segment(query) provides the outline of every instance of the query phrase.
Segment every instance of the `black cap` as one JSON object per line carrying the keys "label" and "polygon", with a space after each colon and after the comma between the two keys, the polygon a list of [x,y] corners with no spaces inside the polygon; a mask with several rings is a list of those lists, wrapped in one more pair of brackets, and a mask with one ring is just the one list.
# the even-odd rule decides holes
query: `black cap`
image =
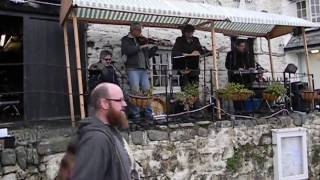
{"label": "black cap", "polygon": [[183,34],[184,33],[189,32],[194,32],[195,30],[194,26],[193,26],[189,24],[185,25],[182,29]]}

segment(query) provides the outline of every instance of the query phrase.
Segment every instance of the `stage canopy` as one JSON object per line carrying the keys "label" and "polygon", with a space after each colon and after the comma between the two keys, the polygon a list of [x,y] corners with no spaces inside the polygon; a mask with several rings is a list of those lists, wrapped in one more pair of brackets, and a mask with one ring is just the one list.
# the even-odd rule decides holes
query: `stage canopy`
{"label": "stage canopy", "polygon": [[241,35],[263,37],[274,38],[292,32],[294,27],[320,27],[320,25],[303,19],[287,16],[269,13],[217,6],[209,5],[211,4],[194,3],[182,1],[161,0],[80,0],[63,0],[60,16],[60,23],[62,24],[66,18],[75,15],[81,21],[96,23],[117,24],[129,24],[133,21],[143,22],[144,26],[170,28],[178,28],[185,24],[193,24],[198,30],[211,31],[212,27],[212,22],[214,22],[215,31],[229,35]]}

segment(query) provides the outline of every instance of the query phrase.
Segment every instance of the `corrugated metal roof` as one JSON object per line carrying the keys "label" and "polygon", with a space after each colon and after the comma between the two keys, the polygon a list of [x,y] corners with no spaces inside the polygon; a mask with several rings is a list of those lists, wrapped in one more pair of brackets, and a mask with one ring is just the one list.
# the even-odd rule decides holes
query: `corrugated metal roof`
{"label": "corrugated metal roof", "polygon": [[[276,26],[293,27],[320,27],[320,25],[298,18],[268,13],[245,10],[241,9],[229,8],[218,6],[214,6],[209,4],[193,3],[183,1],[165,0],[94,0],[73,0],[73,6],[75,13],[79,18],[90,21],[103,21],[107,23],[111,23],[120,22],[124,24],[134,21],[142,22],[148,25],[160,27],[172,27],[176,28],[184,24],[190,24],[195,25],[197,29],[210,31],[212,27],[210,23],[215,20],[215,28],[217,32],[236,35],[261,36],[265,36],[273,30]],[[277,36],[293,30],[289,28],[289,29],[279,33],[275,33]]]}
{"label": "corrugated metal roof", "polygon": [[[307,30],[306,35],[306,36],[308,47],[309,48],[318,47],[319,49],[320,45],[320,29],[316,29],[318,30],[313,30],[308,32]],[[300,34],[299,36],[293,36],[289,41],[285,48],[285,51],[295,50],[299,49],[303,49],[304,44],[303,43],[303,38]]]}
{"label": "corrugated metal roof", "polygon": [[[124,12],[137,13],[141,15],[139,16],[144,16],[148,14],[160,15],[161,16],[166,16],[183,17],[199,19],[207,19],[224,20],[226,19],[224,9],[221,7],[217,7],[213,6],[209,10],[205,4],[192,3],[181,1],[156,0],[94,0],[96,1],[88,0],[74,0],[73,3],[74,6],[90,8],[95,9],[100,9],[112,11],[120,11]],[[213,10],[216,13],[212,13]]]}

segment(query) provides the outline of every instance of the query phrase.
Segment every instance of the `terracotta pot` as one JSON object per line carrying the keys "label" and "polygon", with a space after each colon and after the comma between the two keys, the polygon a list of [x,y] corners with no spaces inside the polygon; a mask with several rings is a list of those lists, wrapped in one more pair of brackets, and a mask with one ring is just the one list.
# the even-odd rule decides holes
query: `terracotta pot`
{"label": "terracotta pot", "polygon": [[245,93],[238,93],[234,95],[231,97],[231,100],[236,101],[244,101],[248,100],[251,96],[251,94]]}
{"label": "terracotta pot", "polygon": [[271,102],[276,101],[279,97],[280,96],[276,96],[269,93],[263,93],[263,99],[269,102]]}
{"label": "terracotta pot", "polygon": [[314,91],[306,91],[302,92],[302,98],[306,101],[313,101],[315,98],[316,97]]}
{"label": "terracotta pot", "polygon": [[319,90],[316,90],[314,95],[314,99],[318,101],[320,100],[320,94]]}
{"label": "terracotta pot", "polygon": [[195,103],[198,99],[198,97],[196,96],[192,96],[194,97],[190,97],[188,100],[190,103],[195,104]]}

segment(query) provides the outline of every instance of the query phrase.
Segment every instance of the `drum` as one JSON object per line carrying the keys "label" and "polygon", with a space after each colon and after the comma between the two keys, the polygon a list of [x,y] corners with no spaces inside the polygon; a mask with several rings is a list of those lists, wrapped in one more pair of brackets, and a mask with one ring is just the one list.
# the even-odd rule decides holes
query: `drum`
{"label": "drum", "polygon": [[151,104],[152,109],[155,115],[161,115],[166,114],[166,104],[165,100],[164,100],[159,97],[156,97],[152,99]]}

